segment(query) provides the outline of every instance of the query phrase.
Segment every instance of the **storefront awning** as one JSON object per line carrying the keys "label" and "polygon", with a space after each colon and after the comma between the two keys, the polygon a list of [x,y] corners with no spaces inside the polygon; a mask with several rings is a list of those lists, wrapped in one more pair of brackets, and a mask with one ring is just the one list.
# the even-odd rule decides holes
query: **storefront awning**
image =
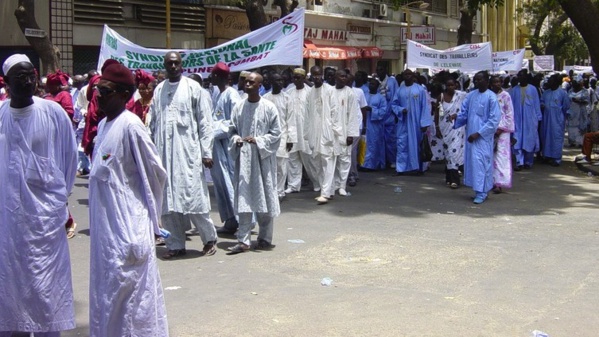
{"label": "storefront awning", "polygon": [[383,55],[383,50],[377,47],[373,46],[369,46],[365,47],[360,47],[361,51],[361,54],[362,58],[381,58]]}
{"label": "storefront awning", "polygon": [[303,57],[308,58],[330,60],[340,60],[361,58],[360,49],[354,47],[342,46],[328,46],[316,45],[308,40],[304,40],[304,44]]}
{"label": "storefront awning", "polygon": [[358,47],[342,46],[331,46],[317,45],[308,40],[304,40],[304,44],[303,57],[306,58],[330,60],[340,60],[364,58],[381,58],[383,54],[383,50],[374,46],[362,46]]}

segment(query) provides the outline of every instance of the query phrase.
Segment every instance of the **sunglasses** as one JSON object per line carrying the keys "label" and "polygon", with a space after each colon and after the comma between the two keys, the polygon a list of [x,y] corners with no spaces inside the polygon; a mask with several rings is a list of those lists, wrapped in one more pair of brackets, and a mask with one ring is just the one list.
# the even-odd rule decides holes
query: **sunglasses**
{"label": "sunglasses", "polygon": [[95,89],[101,97],[105,97],[117,92],[123,92],[121,91],[120,91],[112,89],[105,87],[100,87],[96,86]]}

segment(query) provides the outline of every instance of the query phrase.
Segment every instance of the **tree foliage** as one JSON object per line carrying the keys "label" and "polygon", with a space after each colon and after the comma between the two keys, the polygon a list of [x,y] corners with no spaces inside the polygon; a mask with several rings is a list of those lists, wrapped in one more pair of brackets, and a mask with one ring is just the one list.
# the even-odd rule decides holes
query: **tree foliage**
{"label": "tree foliage", "polygon": [[589,57],[588,49],[577,29],[573,26],[568,17],[562,9],[558,0],[537,0],[531,2],[525,3],[523,7],[519,9],[519,15],[522,15],[527,25],[531,30],[532,34],[529,38],[529,43],[534,54],[539,55],[554,55],[557,66],[561,65],[564,61],[569,64],[579,64],[585,59]]}
{"label": "tree foliage", "polygon": [[[266,6],[269,0],[241,0],[237,2],[237,7],[245,10],[248,18],[250,29],[252,31],[256,30],[265,26],[269,23],[267,19],[264,6]],[[273,0],[274,5],[280,8],[281,13],[280,17],[284,17],[294,11],[299,4],[297,0]]]}
{"label": "tree foliage", "polygon": [[595,0],[558,0],[558,2],[566,15],[567,15],[582,37],[588,49],[594,72],[599,74],[599,39],[597,38],[599,35],[599,26],[597,23],[599,20],[599,1]]}

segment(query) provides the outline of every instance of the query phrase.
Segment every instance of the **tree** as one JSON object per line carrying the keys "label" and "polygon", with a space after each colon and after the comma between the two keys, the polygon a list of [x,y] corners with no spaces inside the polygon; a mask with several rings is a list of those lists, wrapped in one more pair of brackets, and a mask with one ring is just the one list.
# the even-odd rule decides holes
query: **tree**
{"label": "tree", "polygon": [[[248,18],[250,29],[252,31],[256,30],[265,26],[269,23],[267,19],[264,7],[268,2],[268,0],[242,0],[237,3],[238,7],[245,10]],[[281,11],[281,18],[293,12],[299,3],[297,0],[273,0],[273,4],[279,7]]]}
{"label": "tree", "polygon": [[473,24],[473,20],[479,10],[485,5],[489,5],[492,7],[496,7],[504,5],[504,0],[466,0],[464,4],[460,10],[460,25],[458,29],[458,39],[457,44],[459,45],[472,43]]}
{"label": "tree", "polygon": [[572,26],[567,15],[562,10],[558,0],[538,0],[533,2],[529,2],[525,4],[519,9],[519,13],[525,18],[527,25],[531,28],[533,32],[529,39],[532,52],[537,55],[554,55],[556,63],[556,65],[561,65],[565,61],[572,64],[580,63],[581,60],[588,58],[588,50],[576,28]]}
{"label": "tree", "polygon": [[597,25],[597,20],[599,20],[599,5],[597,1],[589,0],[558,0],[563,10],[577,29],[584,40],[588,49],[591,60],[591,64],[595,73],[599,73],[599,39],[596,38],[599,36],[599,25]]}
{"label": "tree", "polygon": [[[54,46],[47,34],[43,38],[35,37],[25,36],[35,52],[37,53],[41,60],[41,73],[46,74],[50,72],[54,72],[60,68],[60,53],[57,47]],[[21,30],[24,34],[26,28],[35,29],[40,29],[35,18],[35,0],[19,0],[17,9],[16,9],[14,14]]]}

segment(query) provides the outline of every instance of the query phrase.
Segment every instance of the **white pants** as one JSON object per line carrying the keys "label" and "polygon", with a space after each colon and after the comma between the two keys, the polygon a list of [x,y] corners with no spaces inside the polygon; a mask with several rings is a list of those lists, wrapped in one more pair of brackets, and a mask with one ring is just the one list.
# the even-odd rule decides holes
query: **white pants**
{"label": "white pants", "polygon": [[161,218],[163,227],[171,233],[171,237],[164,239],[168,250],[177,250],[185,248],[186,237],[185,232],[189,226],[190,222],[196,227],[204,245],[210,242],[216,242],[217,236],[213,221],[211,219],[209,213],[199,214],[186,214],[171,212],[173,213],[163,214]]}
{"label": "white pants", "polygon": [[346,189],[346,185],[351,165],[351,152],[348,154],[342,154],[336,157],[335,174],[335,189]]}
{"label": "white pants", "polygon": [[320,155],[322,171],[320,176],[321,196],[328,198],[335,195],[334,177],[335,179],[335,169],[337,158],[337,156],[333,155]]}
{"label": "white pants", "polygon": [[321,188],[320,180],[320,176],[322,171],[322,166],[320,156],[319,154],[315,155],[316,156],[310,155],[305,154],[301,156],[304,163],[304,167],[308,175],[308,176],[312,183],[315,189]]}
{"label": "white pants", "polygon": [[285,195],[285,185],[287,178],[287,170],[288,158],[282,157],[277,157],[277,188],[278,196],[281,197]]}
{"label": "white pants", "polygon": [[289,153],[289,156],[287,164],[287,187],[293,191],[299,192],[301,188],[302,168],[303,167],[300,153],[302,153],[298,151],[296,152]]}
{"label": "white pants", "polygon": [[239,213],[239,228],[237,234],[237,238],[239,242],[249,246],[251,245],[251,231],[254,226],[254,214],[259,226],[258,240],[263,240],[272,243],[273,233],[274,218],[269,215],[265,213]]}
{"label": "white pants", "polygon": [[302,168],[305,168],[309,178],[312,181],[314,188],[320,187],[318,178],[319,174],[320,162],[310,155],[300,151],[289,153],[287,168],[287,188],[297,192],[299,192],[301,188]]}

